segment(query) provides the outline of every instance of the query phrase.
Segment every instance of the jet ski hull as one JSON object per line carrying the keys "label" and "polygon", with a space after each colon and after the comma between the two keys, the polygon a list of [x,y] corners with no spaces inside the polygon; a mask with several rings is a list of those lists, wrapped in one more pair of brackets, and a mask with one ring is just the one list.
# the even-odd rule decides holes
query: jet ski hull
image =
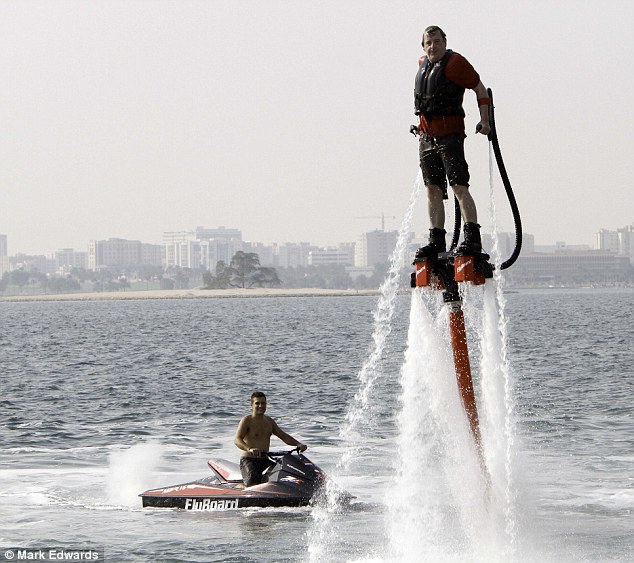
{"label": "jet ski hull", "polygon": [[323,472],[301,453],[286,453],[277,459],[275,465],[263,475],[266,482],[246,488],[236,479],[228,480],[228,473],[219,468],[218,464],[210,460],[208,464],[215,474],[195,481],[146,491],[140,494],[143,507],[183,509],[182,510],[219,511],[256,507],[298,507],[308,505],[325,478]]}
{"label": "jet ski hull", "polygon": [[311,499],[301,498],[250,497],[219,498],[213,497],[170,497],[143,495],[142,499],[143,507],[183,509],[184,510],[219,511],[257,507],[263,508],[278,507],[299,507],[308,505]]}
{"label": "jet ski hull", "polygon": [[275,483],[258,485],[247,489],[241,489],[230,487],[210,486],[194,482],[163,489],[151,490],[141,493],[143,507],[168,508],[177,508],[187,510],[204,510],[209,511],[256,507],[270,507],[303,506],[309,504],[312,495],[298,495],[298,491],[290,487],[280,486]]}

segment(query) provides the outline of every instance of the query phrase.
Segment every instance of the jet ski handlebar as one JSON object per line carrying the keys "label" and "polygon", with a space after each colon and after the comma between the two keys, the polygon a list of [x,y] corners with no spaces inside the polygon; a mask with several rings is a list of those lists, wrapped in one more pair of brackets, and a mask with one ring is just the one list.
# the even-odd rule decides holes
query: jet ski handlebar
{"label": "jet ski handlebar", "polygon": [[263,454],[269,457],[275,458],[294,453],[300,453],[299,448],[299,447],[292,448],[294,449],[283,451],[273,451],[263,452]]}

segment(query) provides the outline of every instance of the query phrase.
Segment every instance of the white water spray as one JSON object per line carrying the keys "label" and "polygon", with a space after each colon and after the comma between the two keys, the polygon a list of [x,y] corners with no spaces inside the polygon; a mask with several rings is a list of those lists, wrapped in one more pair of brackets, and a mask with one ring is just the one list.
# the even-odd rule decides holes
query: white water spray
{"label": "white water spray", "polygon": [[459,395],[450,346],[445,335],[449,334],[447,308],[437,308],[440,293],[426,288],[413,291],[412,296],[408,345],[401,374],[402,389],[396,478],[387,498],[390,546],[387,561],[445,561],[478,560],[480,548],[493,534],[489,524],[486,479],[481,470],[475,445]]}
{"label": "white water spray", "polygon": [[[461,285],[467,335],[470,345],[482,436],[482,451],[486,466],[483,472],[458,389],[449,339],[448,309],[440,303],[440,292],[425,288],[412,291],[408,344],[401,372],[401,390],[395,475],[386,497],[387,514],[385,546],[373,555],[373,561],[511,561],[515,558],[517,533],[513,473],[515,438],[513,384],[508,358],[506,321],[493,190],[492,156],[490,152],[490,212],[494,229],[494,254],[496,267],[494,281],[483,286]],[[345,445],[363,443],[363,430],[372,414],[371,403],[372,392],[381,374],[380,362],[391,327],[399,271],[404,261],[397,246],[375,315],[374,348],[359,374],[360,387],[349,409],[341,434]],[[337,519],[341,513],[335,489],[327,491],[325,502],[313,512],[315,523],[310,539],[310,562],[340,560],[342,553],[333,551],[337,537]],[[347,470],[348,461],[358,454],[358,448],[348,448],[336,469]],[[408,225],[420,187],[420,175],[404,223]],[[399,242],[405,247],[402,228]]]}
{"label": "white water spray", "polygon": [[490,211],[494,242],[493,253],[496,265],[494,281],[483,286],[460,285],[471,355],[475,360],[474,382],[478,403],[483,452],[487,473],[483,474],[459,396],[448,337],[447,311],[439,303],[439,293],[425,288],[413,291],[407,349],[401,375],[402,388],[396,477],[386,501],[388,507],[389,549],[384,561],[509,561],[514,559],[516,550],[516,523],[513,479],[513,458],[515,438],[513,387],[508,359],[507,324],[504,313],[503,279],[501,275],[493,184],[492,155],[490,154]]}
{"label": "white water spray", "polygon": [[484,432],[488,434],[490,443],[488,464],[491,472],[496,472],[496,481],[500,486],[499,494],[504,516],[504,530],[509,559],[515,555],[517,526],[515,510],[514,475],[513,467],[516,437],[515,403],[514,401],[515,389],[508,356],[508,342],[507,321],[505,313],[506,302],[503,291],[504,281],[500,267],[503,260],[500,250],[496,208],[494,193],[493,170],[494,162],[493,147],[489,144],[489,217],[492,227],[492,235],[493,245],[492,254],[495,266],[493,287],[485,287],[482,330],[483,338],[481,359],[482,387],[483,391],[482,399],[485,422]]}
{"label": "white water spray", "polygon": [[374,318],[373,344],[368,357],[358,374],[359,388],[347,411],[345,422],[340,430],[340,436],[343,442],[345,449],[326,487],[323,495],[312,512],[314,524],[309,533],[309,545],[308,552],[310,562],[338,561],[339,557],[331,549],[336,539],[336,520],[341,511],[340,498],[340,491],[335,484],[339,477],[349,470],[350,460],[357,456],[360,448],[358,444],[363,443],[362,428],[371,418],[371,401],[376,382],[382,374],[381,362],[392,327],[392,321],[399,284],[407,258],[407,249],[415,206],[420,196],[422,183],[422,174],[419,169],[410,197],[408,207],[400,228],[396,246],[390,257],[390,268],[387,276],[380,288],[380,296],[373,314]]}
{"label": "white water spray", "polygon": [[[420,196],[423,175],[419,172],[411,192],[408,208],[402,222],[396,246],[390,258],[390,268],[387,276],[380,289],[380,296],[374,314],[373,346],[369,356],[358,374],[358,378],[360,382],[359,389],[348,409],[345,423],[341,429],[340,434],[345,443],[354,444],[359,442],[359,427],[366,422],[371,414],[371,397],[376,382],[382,374],[380,361],[383,355],[388,337],[392,329],[392,322],[399,283],[407,258],[407,247],[411,230],[411,224],[416,203]],[[356,448],[351,446],[346,451],[339,464],[346,468],[350,459],[356,455]]]}
{"label": "white water spray", "polygon": [[156,468],[160,462],[164,447],[158,444],[150,442],[135,445],[127,449],[114,451],[110,454],[107,481],[107,492],[109,502],[118,506],[139,507],[141,502],[138,497],[139,491],[147,487],[147,478]]}

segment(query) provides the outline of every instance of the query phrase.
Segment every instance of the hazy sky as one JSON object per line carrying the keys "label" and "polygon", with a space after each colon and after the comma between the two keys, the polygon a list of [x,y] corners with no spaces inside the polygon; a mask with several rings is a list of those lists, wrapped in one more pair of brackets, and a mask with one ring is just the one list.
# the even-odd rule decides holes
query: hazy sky
{"label": "hazy sky", "polygon": [[[559,241],[592,244],[592,234],[602,227],[613,229],[634,222],[634,64],[634,4],[629,0],[579,0],[375,1],[371,0],[305,1],[133,1],[0,0],[0,65],[4,74],[0,91],[0,233],[8,235],[9,252],[43,253],[66,247],[84,250],[89,240],[117,237],[160,243],[163,231],[220,226],[241,228],[244,239],[266,242],[306,241],[322,245],[355,240],[360,232],[380,227],[380,213],[385,213],[387,229],[399,227],[418,169],[418,143],[407,131],[414,121],[412,95],[423,27],[437,23],[447,32],[448,46],[466,56],[495,95],[497,127],[502,151],[522,214],[525,232],[534,233],[538,245]],[[489,149],[486,137],[471,134],[478,118],[474,93],[466,92],[467,156],[472,172],[472,190],[485,231],[489,228]],[[502,230],[513,230],[502,185],[496,174],[494,195]],[[422,234],[428,227],[425,201],[419,202],[414,230]]]}

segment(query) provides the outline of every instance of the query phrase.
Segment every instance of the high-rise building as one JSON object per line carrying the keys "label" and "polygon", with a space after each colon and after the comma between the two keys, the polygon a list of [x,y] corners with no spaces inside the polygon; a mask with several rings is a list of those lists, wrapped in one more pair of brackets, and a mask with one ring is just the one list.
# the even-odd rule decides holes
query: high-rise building
{"label": "high-rise building", "polygon": [[243,251],[257,254],[259,258],[261,266],[269,267],[277,265],[277,256],[275,252],[275,247],[272,245],[267,245],[263,243],[253,242],[245,242],[244,245]]}
{"label": "high-rise building", "polygon": [[23,253],[19,253],[9,258],[9,269],[14,270],[18,269],[28,272],[38,272],[42,274],[54,274],[55,268],[54,260],[50,256],[40,255],[28,255]]}
{"label": "high-rise building", "polygon": [[55,252],[54,257],[56,271],[63,271],[68,270],[69,272],[73,268],[88,269],[88,252],[83,251],[79,252],[71,248],[67,248],[65,249],[61,249]]}
{"label": "high-rise building", "polygon": [[115,238],[109,238],[111,239],[99,241],[93,240],[89,242],[88,259],[88,267],[92,270],[98,270],[102,268],[113,267],[132,267],[144,265],[162,266],[162,246],[143,243],[137,240],[130,240]]}
{"label": "high-rise building", "polygon": [[228,265],[236,252],[244,250],[241,231],[237,229],[228,229],[224,227],[212,228],[197,227],[195,231],[164,232],[163,238],[165,261],[165,267],[177,267],[197,269],[201,267],[213,271],[220,260]]}
{"label": "high-rise building", "polygon": [[624,255],[629,257],[630,263],[634,265],[634,225],[629,225],[619,229],[617,229],[619,254]]}
{"label": "high-rise building", "polygon": [[602,229],[597,233],[595,235],[595,248],[598,250],[604,250],[610,252],[619,253],[619,237],[617,231],[613,231],[606,229]]}
{"label": "high-rise building", "polygon": [[630,225],[614,230],[602,229],[597,233],[595,233],[595,249],[599,250],[603,250],[617,254],[621,256],[627,256],[631,264],[634,264],[634,225]]}
{"label": "high-rise building", "polygon": [[283,268],[296,267],[301,266],[306,267],[309,263],[309,255],[311,251],[318,250],[318,247],[306,242],[302,242],[300,243],[285,243],[277,247],[278,256],[277,265]]}
{"label": "high-rise building", "polygon": [[342,243],[336,247],[324,248],[310,251],[308,257],[308,265],[331,265],[354,266],[355,251],[355,247],[354,243]]}
{"label": "high-rise building", "polygon": [[242,240],[242,234],[240,230],[228,228],[221,226],[214,228],[208,228],[197,226],[195,232],[195,236],[197,240],[227,239],[228,240]]}
{"label": "high-rise building", "polygon": [[374,230],[374,231],[363,233],[359,238],[355,250],[355,267],[361,267],[374,266],[378,264],[389,263],[390,257],[395,248],[398,237],[398,231],[392,231]]}

